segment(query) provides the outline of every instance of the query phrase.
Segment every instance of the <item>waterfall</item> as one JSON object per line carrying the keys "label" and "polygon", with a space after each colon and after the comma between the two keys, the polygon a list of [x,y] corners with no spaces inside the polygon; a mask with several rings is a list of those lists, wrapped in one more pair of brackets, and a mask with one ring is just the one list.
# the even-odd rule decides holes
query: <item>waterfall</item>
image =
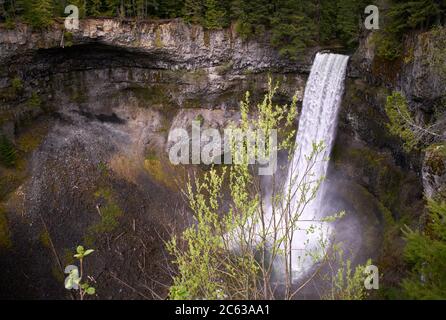
{"label": "waterfall", "polygon": [[[305,90],[303,105],[295,145],[295,152],[289,166],[287,179],[285,183],[285,192],[291,191],[288,204],[290,209],[302,213],[297,224],[298,230],[293,233],[292,248],[291,270],[295,281],[314,262],[310,259],[306,258],[303,252],[317,248],[319,240],[324,236],[322,232],[329,234],[329,230],[324,231],[320,230],[310,234],[305,230],[315,223],[308,220],[320,219],[325,191],[322,183],[313,200],[302,209],[301,200],[305,192],[301,191],[303,185],[314,189],[318,184],[317,180],[325,177],[328,165],[328,158],[332,148],[336,131],[338,113],[342,98],[347,65],[349,57],[343,55],[323,53],[318,53],[315,58]],[[313,153],[313,143],[323,143],[324,148],[312,162],[307,158]],[[308,170],[310,162],[315,164]],[[306,170],[309,174],[305,175]]]}

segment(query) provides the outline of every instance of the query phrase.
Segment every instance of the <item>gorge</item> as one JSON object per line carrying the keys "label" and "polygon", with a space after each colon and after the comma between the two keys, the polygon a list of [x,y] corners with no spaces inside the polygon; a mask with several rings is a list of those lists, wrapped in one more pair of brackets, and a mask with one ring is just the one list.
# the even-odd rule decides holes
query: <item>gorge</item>
{"label": "gorge", "polygon": [[[400,222],[417,227],[424,209],[423,192],[443,189],[445,159],[432,151],[425,160],[423,153],[404,151],[401,140],[390,133],[384,107],[387,96],[395,89],[404,91],[412,109],[420,118],[428,118],[446,91],[446,83],[435,69],[426,63],[425,58],[433,53],[432,35],[428,32],[411,35],[406,44],[412,54],[407,60],[386,64],[375,55],[371,33],[363,32],[358,50],[348,55],[316,54],[326,49],[320,46],[309,47],[297,61],[285,59],[262,38],[243,40],[232,28],[209,30],[177,20],[133,22],[105,19],[81,19],[80,29],[65,39],[64,47],[59,46],[64,32],[62,23],[38,32],[23,24],[12,30],[0,26],[0,130],[17,148],[19,156],[15,167],[0,167],[0,298],[72,298],[63,285],[63,267],[73,262],[71,251],[81,243],[96,250],[88,264],[97,283],[98,297],[102,299],[154,299],[167,296],[172,271],[164,245],[170,234],[193,222],[181,193],[189,175],[203,173],[207,168],[170,165],[168,157],[168,134],[172,128],[189,128],[192,121],[199,120],[204,128],[223,129],[230,121],[239,119],[239,102],[249,90],[253,101],[260,101],[266,91],[269,76],[280,82],[277,103],[290,103],[296,93],[300,112],[299,133],[304,127],[309,139],[322,140],[329,136],[326,158],[331,151],[331,160],[317,170],[326,177],[324,202],[331,205],[323,211],[346,211],[346,217],[335,224],[336,240],[344,244],[354,265],[373,259],[382,271],[383,297],[389,297],[404,275]],[[306,103],[305,90],[315,95]],[[302,295],[314,298],[314,289]],[[314,79],[310,74],[314,59]],[[341,84],[345,74],[345,93]]]}

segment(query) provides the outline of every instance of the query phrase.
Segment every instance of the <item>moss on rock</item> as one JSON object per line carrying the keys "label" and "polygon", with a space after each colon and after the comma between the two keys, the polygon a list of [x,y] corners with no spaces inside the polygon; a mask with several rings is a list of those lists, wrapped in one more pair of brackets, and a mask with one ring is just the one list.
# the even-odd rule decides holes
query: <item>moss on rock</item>
{"label": "moss on rock", "polygon": [[84,240],[85,245],[90,246],[94,246],[95,242],[101,235],[110,233],[114,231],[119,225],[119,219],[124,213],[123,211],[116,201],[114,195],[113,190],[107,187],[101,187],[95,192],[94,196],[96,200],[104,204],[97,206],[97,211],[100,216],[100,220],[92,224],[88,228]]}
{"label": "moss on rock", "polygon": [[426,164],[429,168],[432,173],[438,176],[440,176],[446,173],[446,144],[442,143],[438,143],[429,146],[426,150],[426,156],[425,160]]}

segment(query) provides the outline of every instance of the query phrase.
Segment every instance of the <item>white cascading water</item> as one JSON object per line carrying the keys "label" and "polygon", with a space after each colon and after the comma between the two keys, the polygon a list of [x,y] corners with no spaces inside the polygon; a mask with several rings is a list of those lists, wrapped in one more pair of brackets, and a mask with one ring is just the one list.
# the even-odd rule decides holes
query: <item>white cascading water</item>
{"label": "white cascading water", "polygon": [[[294,232],[292,242],[292,253],[291,266],[293,279],[297,280],[313,262],[311,258],[305,258],[303,253],[316,249],[321,238],[325,237],[320,230],[309,234],[306,229],[315,223],[309,221],[321,218],[321,210],[325,191],[322,184],[315,198],[302,210],[301,199],[303,194],[301,186],[305,184],[311,188],[316,187],[318,179],[325,177],[328,165],[328,158],[332,148],[337,126],[337,117],[342,98],[347,65],[349,57],[344,55],[324,53],[318,53],[315,58],[305,90],[302,113],[299,122],[298,132],[296,138],[296,149],[288,170],[288,175],[285,185],[285,191],[291,190],[289,205],[291,209],[302,213],[299,219],[298,230]],[[307,175],[303,173],[308,171],[309,161],[308,157],[313,153],[313,143],[324,143],[324,150],[317,155],[316,161]]]}

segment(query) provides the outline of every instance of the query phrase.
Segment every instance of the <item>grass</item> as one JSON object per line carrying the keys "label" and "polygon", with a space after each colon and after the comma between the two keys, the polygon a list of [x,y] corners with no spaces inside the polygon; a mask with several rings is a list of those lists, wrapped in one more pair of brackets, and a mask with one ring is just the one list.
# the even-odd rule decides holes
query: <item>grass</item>
{"label": "grass", "polygon": [[85,245],[89,246],[93,246],[97,237],[97,236],[114,231],[118,227],[119,223],[118,218],[123,215],[123,211],[119,206],[114,199],[113,192],[110,188],[99,188],[94,195],[97,200],[102,200],[106,203],[99,208],[101,217],[99,221],[93,224],[88,228],[87,233],[84,240]]}
{"label": "grass", "polygon": [[168,184],[168,178],[163,169],[163,168],[162,164],[160,160],[156,158],[146,158],[144,162],[144,168],[155,181],[165,185]]}
{"label": "grass", "polygon": [[163,47],[163,43],[161,37],[161,31],[158,27],[155,32],[155,47],[157,48],[161,48]]}
{"label": "grass", "polygon": [[37,149],[41,144],[48,131],[47,128],[41,127],[35,127],[37,128],[33,128],[33,130],[29,130],[21,135],[17,140],[17,148],[21,151],[27,153],[31,152]]}
{"label": "grass", "polygon": [[18,188],[23,182],[27,175],[27,161],[29,154],[37,148],[42,142],[48,131],[48,127],[45,125],[39,125],[29,128],[18,137],[16,145],[14,145],[4,136],[0,135],[0,201],[6,198],[6,196]]}
{"label": "grass", "polygon": [[10,80],[11,86],[9,87],[3,88],[0,92],[0,100],[14,101],[15,100],[23,93],[23,84],[21,78],[17,76],[16,76]]}

